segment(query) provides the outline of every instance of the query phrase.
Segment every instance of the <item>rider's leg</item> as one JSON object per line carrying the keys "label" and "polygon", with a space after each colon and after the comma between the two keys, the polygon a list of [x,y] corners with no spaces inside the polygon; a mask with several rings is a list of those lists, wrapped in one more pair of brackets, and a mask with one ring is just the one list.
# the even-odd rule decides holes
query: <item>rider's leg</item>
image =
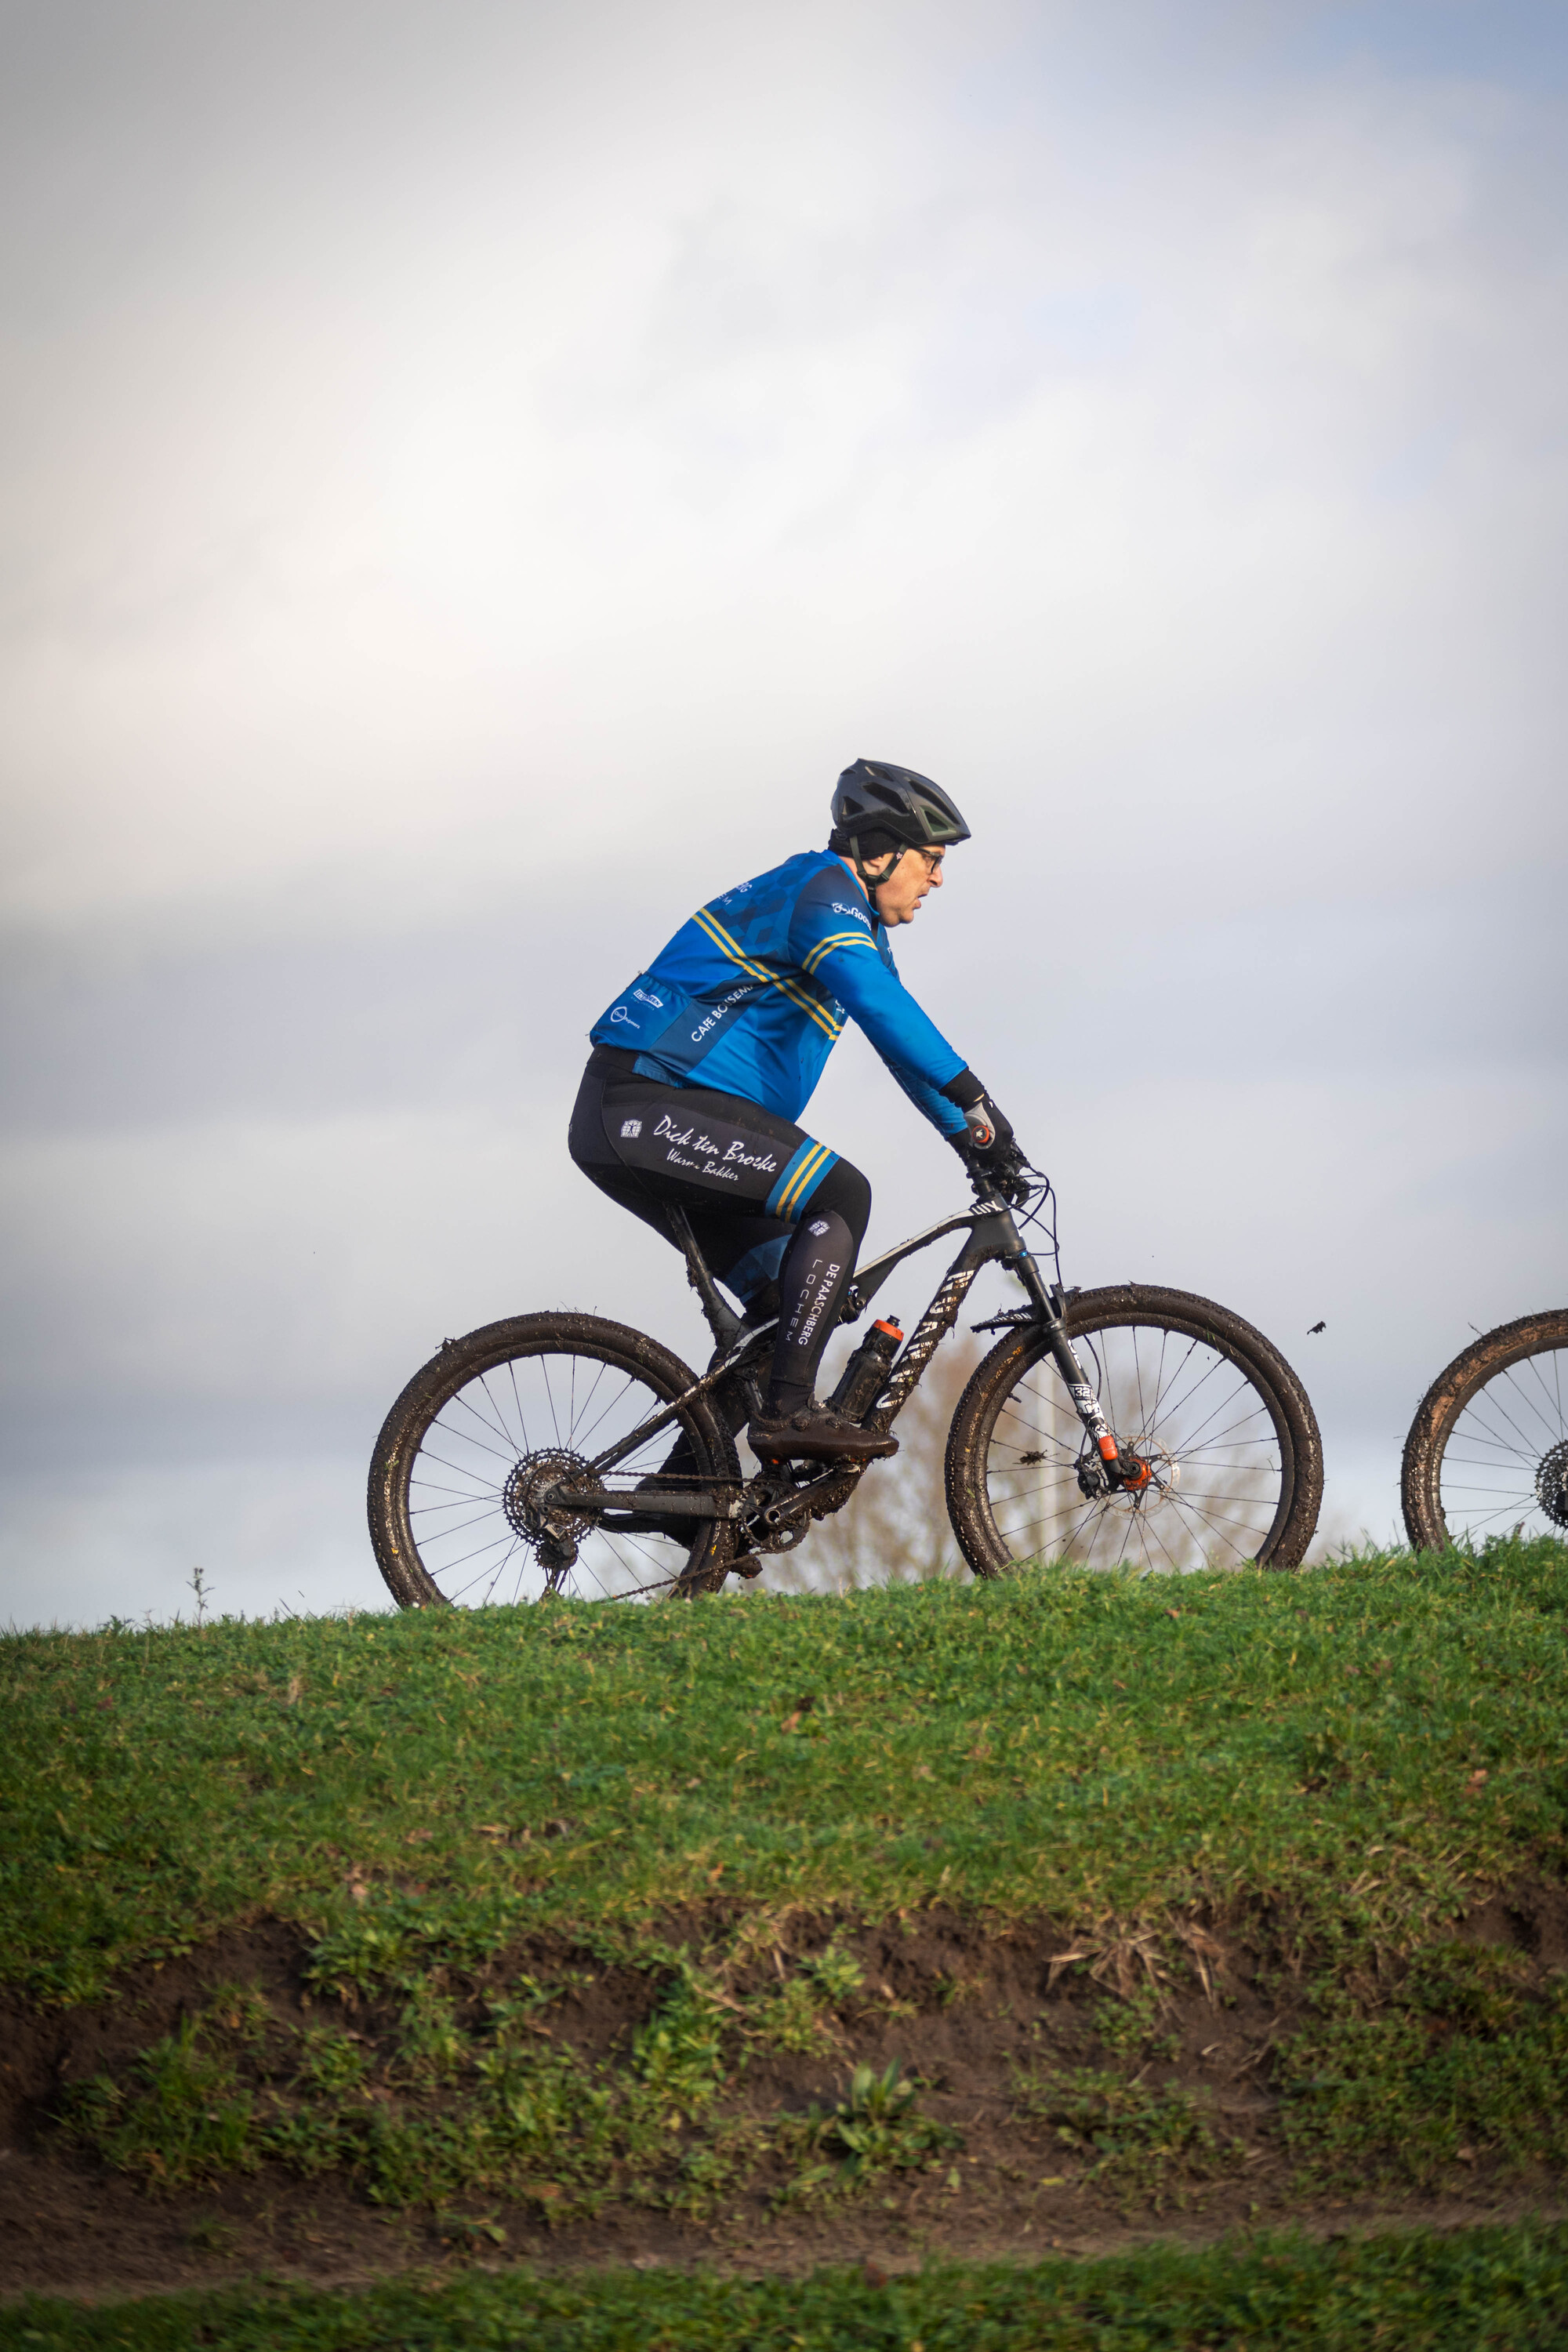
{"label": "rider's leg", "polygon": [[[634,1055],[598,1047],[589,1061],[574,1110],[569,1139],[571,1158],[598,1188],[674,1244],[664,1205],[673,1201],[684,1208],[709,1269],[756,1320],[776,1312],[776,1286],[784,1259],[841,1164],[832,1152],[789,1121],[743,1098],[704,1088],[682,1088],[637,1075]],[[865,1225],[864,1181],[851,1172],[844,1213],[858,1241]]]}
{"label": "rider's leg", "polygon": [[816,1192],[781,1267],[779,1323],[767,1399],[769,1418],[790,1415],[810,1405],[822,1357],[836,1323],[869,1217],[870,1186],[860,1171],[840,1158]]}
{"label": "rider's leg", "polygon": [[570,1139],[572,1157],[595,1185],[672,1241],[662,1203],[679,1201],[714,1276],[756,1313],[759,1294],[776,1267],[783,1307],[767,1407],[752,1420],[752,1443],[759,1452],[842,1459],[868,1458],[896,1452],[896,1441],[857,1429],[815,1402],[812,1385],[849,1279],[868,1215],[870,1189],[860,1173],[787,1120],[742,1098],[701,1088],[679,1088],[635,1070],[635,1057],[601,1049],[591,1058],[574,1112]]}

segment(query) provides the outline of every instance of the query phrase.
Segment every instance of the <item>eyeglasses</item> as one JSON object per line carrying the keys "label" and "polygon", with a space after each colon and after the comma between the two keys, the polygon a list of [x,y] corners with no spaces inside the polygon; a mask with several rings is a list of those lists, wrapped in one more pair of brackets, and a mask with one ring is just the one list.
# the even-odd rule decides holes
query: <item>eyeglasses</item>
{"label": "eyeglasses", "polygon": [[920,847],[914,852],[924,860],[928,872],[933,876],[939,872],[943,863],[945,854],[943,850]]}

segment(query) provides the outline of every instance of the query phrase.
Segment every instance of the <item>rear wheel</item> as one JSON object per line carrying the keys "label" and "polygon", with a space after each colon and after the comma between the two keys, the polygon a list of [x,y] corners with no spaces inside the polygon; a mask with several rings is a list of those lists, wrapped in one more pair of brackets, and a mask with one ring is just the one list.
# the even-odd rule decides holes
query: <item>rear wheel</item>
{"label": "rear wheel", "polygon": [[[596,1481],[588,1465],[695,1384],[696,1374],[647,1336],[595,1317],[561,1314],[510,1318],[448,1342],[410,1381],[389,1412],[374,1453],[367,1496],[371,1538],[384,1580],[401,1607],[531,1601],[553,1593],[581,1600],[658,1598],[718,1589],[727,1573],[729,1528],[720,1519],[660,1520],[638,1510],[637,1486],[675,1459],[659,1489],[691,1492],[740,1476],[732,1442],[707,1396],[697,1398]],[[552,1486],[571,1476],[612,1488],[626,1505],[594,1517],[573,1513],[552,1499]]]}
{"label": "rear wheel", "polygon": [[1514,1530],[1534,1536],[1568,1534],[1568,1308],[1533,1314],[1489,1332],[1458,1355],[1436,1380],[1418,1409],[1406,1441],[1402,1465],[1402,1505],[1409,1540],[1415,1549],[1445,1549],[1455,1539]]}
{"label": "rear wheel", "polygon": [[1149,1473],[1140,1492],[1086,1496],[1078,1480],[1088,1441],[1039,1328],[1026,1326],[1003,1339],[977,1369],[960,1402],[949,1438],[946,1468],[950,1518],[970,1568],[985,1577],[1034,1559],[1091,1568],[1178,1570],[1257,1563],[1284,1570],[1299,1566],[1316,1527],[1322,1486],[1321,1444],[1311,1405],[1290,1367],[1265,1338],[1241,1318],[1204,1298],[1166,1288],[1131,1285],[1076,1294],[1068,1302],[1067,1328],[1121,1452],[1136,1454]]}

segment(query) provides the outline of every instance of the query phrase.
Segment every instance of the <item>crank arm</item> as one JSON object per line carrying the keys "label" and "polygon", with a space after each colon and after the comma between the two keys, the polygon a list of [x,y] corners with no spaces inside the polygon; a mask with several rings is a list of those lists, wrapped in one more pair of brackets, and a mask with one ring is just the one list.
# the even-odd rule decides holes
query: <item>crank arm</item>
{"label": "crank arm", "polygon": [[838,1463],[773,1501],[735,1516],[743,1516],[748,1525],[755,1523],[769,1533],[795,1524],[803,1515],[809,1516],[814,1504],[826,1499],[853,1470],[857,1475],[867,1466],[864,1463],[854,1465]]}

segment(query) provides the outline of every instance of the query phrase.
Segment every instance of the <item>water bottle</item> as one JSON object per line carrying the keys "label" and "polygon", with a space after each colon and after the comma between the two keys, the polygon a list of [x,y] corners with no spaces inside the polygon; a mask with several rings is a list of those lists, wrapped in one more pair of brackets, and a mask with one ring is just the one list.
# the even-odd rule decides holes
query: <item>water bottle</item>
{"label": "water bottle", "polygon": [[889,1368],[905,1335],[894,1319],[881,1319],[873,1323],[859,1345],[851,1354],[829,1402],[833,1409],[852,1422],[858,1423],[883,1386]]}

